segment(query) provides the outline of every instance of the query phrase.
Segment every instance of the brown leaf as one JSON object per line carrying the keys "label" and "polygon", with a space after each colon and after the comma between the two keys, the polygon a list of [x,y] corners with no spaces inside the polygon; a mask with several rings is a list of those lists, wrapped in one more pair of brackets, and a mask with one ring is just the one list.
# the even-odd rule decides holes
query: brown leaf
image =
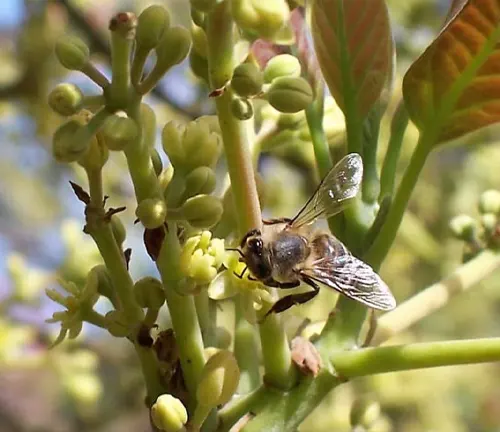
{"label": "brown leaf", "polygon": [[404,77],[403,90],[405,100],[411,119],[421,130],[433,135],[434,144],[456,138],[500,120],[500,51],[498,41],[500,34],[500,0],[470,0],[465,3],[461,1],[455,1],[452,6],[452,18],[439,35],[420,57],[412,65]]}
{"label": "brown leaf", "polygon": [[80,201],[87,205],[90,203],[90,196],[82,187],[75,183],[71,181],[69,181],[70,184],[75,194]]}
{"label": "brown leaf", "polygon": [[392,69],[393,45],[387,8],[384,0],[314,0],[312,7],[312,32],[318,60],[323,75],[332,95],[343,112],[347,115],[354,113],[362,117],[366,115],[381,95]]}
{"label": "brown leaf", "polygon": [[149,255],[154,262],[158,259],[161,249],[166,233],[166,227],[162,226],[154,229],[145,229],[143,238],[146,249]]}

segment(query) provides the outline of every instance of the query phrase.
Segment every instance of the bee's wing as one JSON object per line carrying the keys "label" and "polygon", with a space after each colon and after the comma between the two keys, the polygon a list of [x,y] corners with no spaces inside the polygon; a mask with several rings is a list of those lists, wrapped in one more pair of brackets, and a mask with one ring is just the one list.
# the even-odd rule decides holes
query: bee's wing
{"label": "bee's wing", "polygon": [[303,269],[301,273],[313,280],[334,289],[350,298],[375,309],[387,311],[396,308],[396,301],[388,287],[374,270],[367,264],[350,254],[344,246],[343,253],[335,256],[329,255],[321,257],[312,263],[311,267]]}
{"label": "bee's wing", "polygon": [[290,223],[290,227],[297,228],[304,225],[310,224],[320,216],[326,218],[334,215],[343,210],[349,199],[355,197],[359,189],[361,183],[363,172],[363,166],[361,157],[356,153],[352,153],[347,155],[336,164],[324,178],[313,195]]}

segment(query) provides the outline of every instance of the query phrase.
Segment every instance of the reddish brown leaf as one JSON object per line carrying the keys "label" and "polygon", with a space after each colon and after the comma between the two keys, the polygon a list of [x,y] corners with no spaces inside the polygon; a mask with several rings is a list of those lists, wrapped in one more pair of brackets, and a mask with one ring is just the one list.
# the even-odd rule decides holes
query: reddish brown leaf
{"label": "reddish brown leaf", "polygon": [[439,35],[416,62],[412,65],[405,76],[403,83],[404,98],[411,118],[420,129],[434,135],[434,144],[456,138],[485,126],[498,122],[500,118],[500,47],[497,42],[500,36],[500,0],[468,0],[457,13],[456,9],[464,2],[456,0],[452,6],[455,14]]}
{"label": "reddish brown leaf", "polygon": [[165,235],[166,234],[164,225],[154,229],[145,229],[143,239],[144,237],[144,242],[147,252],[154,262],[158,259]]}
{"label": "reddish brown leaf", "polygon": [[311,342],[303,337],[298,336],[293,339],[291,344],[292,352],[292,360],[304,375],[308,375],[317,376],[321,368],[321,358],[317,350]]}
{"label": "reddish brown leaf", "polygon": [[353,112],[362,117],[367,114],[380,95],[385,86],[392,67],[393,46],[387,8],[384,0],[315,0],[312,7],[312,32],[318,60],[324,77],[332,95],[341,109],[350,116]]}
{"label": "reddish brown leaf", "polygon": [[87,205],[90,203],[90,196],[81,186],[71,181],[69,182],[75,194],[80,201]]}

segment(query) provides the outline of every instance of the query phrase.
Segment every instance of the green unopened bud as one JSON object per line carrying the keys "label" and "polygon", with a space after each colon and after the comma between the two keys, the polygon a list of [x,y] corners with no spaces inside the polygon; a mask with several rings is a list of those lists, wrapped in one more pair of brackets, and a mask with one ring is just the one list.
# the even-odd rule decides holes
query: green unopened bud
{"label": "green unopened bud", "polygon": [[104,166],[108,159],[109,155],[109,151],[104,142],[104,139],[100,131],[90,140],[87,152],[78,160],[78,164],[88,171],[93,171],[100,170]]}
{"label": "green unopened bud", "polygon": [[157,228],[164,224],[167,213],[167,207],[163,199],[153,198],[148,198],[141,201],[138,206],[136,210],[136,215],[146,229],[151,229]]}
{"label": "green unopened bud", "polygon": [[109,299],[111,299],[114,295],[114,290],[112,282],[108,272],[106,266],[101,264],[94,267],[89,271],[96,274],[97,280],[97,292],[101,295]]}
{"label": "green unopened bud", "polygon": [[105,141],[105,143],[109,150],[118,151],[124,150],[125,148],[137,138],[139,131],[137,125],[133,119],[127,117],[125,113],[119,112],[109,117],[105,122],[101,131]]}
{"label": "green unopened bud", "polygon": [[216,5],[219,0],[190,0],[191,6],[193,8],[201,12],[206,13],[210,12],[215,5]]}
{"label": "green unopened bud", "polygon": [[266,66],[264,70],[264,81],[267,83],[271,83],[275,79],[281,77],[300,77],[301,71],[301,66],[299,60],[295,56],[288,54],[281,54],[270,59]]}
{"label": "green unopened bud", "polygon": [[52,152],[55,159],[59,162],[66,163],[75,162],[85,155],[89,147],[89,143],[92,138],[91,134],[85,134],[86,126],[82,125],[78,120],[72,119],[59,127],[53,135]]}
{"label": "green unopened bud", "polygon": [[150,50],[156,47],[170,25],[170,16],[168,11],[163,6],[157,5],[151,5],[142,11],[138,18],[136,33],[135,38],[138,49]]}
{"label": "green unopened bud", "polygon": [[208,194],[212,193],[215,189],[216,183],[216,176],[214,172],[211,168],[204,166],[196,168],[187,175],[185,181],[185,190],[184,195],[185,199],[201,194]]}
{"label": "green unopened bud", "polygon": [[191,40],[190,33],[187,29],[177,26],[166,30],[156,49],[157,61],[155,68],[158,67],[160,70],[165,71],[175,65],[180,63],[187,55],[191,46]]}
{"label": "green unopened bud", "polygon": [[207,37],[204,29],[192,23],[191,28],[192,47],[194,51],[195,51],[202,57],[206,58],[208,53]]}
{"label": "green unopened bud", "polygon": [[500,214],[500,191],[496,190],[487,190],[481,194],[479,202],[479,211],[484,214],[485,213],[489,213]]}
{"label": "green unopened bud", "polygon": [[200,166],[214,167],[220,155],[222,147],[221,142],[220,135],[216,133],[210,132],[209,125],[203,121],[192,121],[187,125],[183,135],[183,145],[186,156],[184,166],[188,172]]}
{"label": "green unopened bud", "polygon": [[127,337],[131,332],[126,319],[125,315],[120,311],[114,310],[109,312],[105,316],[105,324],[106,328],[112,336],[119,337]]}
{"label": "green unopened bud", "polygon": [[285,25],[288,21],[290,16],[290,11],[288,5],[285,0],[232,0],[232,10],[233,16],[238,26],[245,30],[255,33],[261,37],[266,38],[271,38],[277,34]]}
{"label": "green unopened bud", "polygon": [[196,394],[198,403],[205,406],[213,407],[227,403],[236,391],[239,382],[240,372],[237,362],[233,354],[227,350],[219,350],[216,354],[212,355],[204,366]]}
{"label": "green unopened bud", "polygon": [[158,177],[158,182],[159,180],[161,191],[165,192],[173,177],[174,173],[174,168],[172,164],[170,164],[167,168],[162,171]]}
{"label": "green unopened bud", "polygon": [[487,233],[490,234],[494,231],[496,227],[498,222],[498,218],[496,214],[492,213],[484,213],[483,215],[482,213],[480,220],[482,225]]}
{"label": "green unopened bud", "polygon": [[209,228],[215,225],[219,221],[223,211],[222,203],[219,199],[210,195],[197,195],[187,200],[182,206],[181,211],[184,218],[195,228]]}
{"label": "green unopened bud", "polygon": [[143,277],[137,281],[134,285],[134,292],[135,298],[138,304],[143,308],[160,309],[165,301],[165,296],[162,283],[157,279],[153,277]]}
{"label": "green unopened bud", "polygon": [[279,111],[285,113],[295,113],[306,108],[313,101],[313,92],[311,87],[307,81],[302,78],[290,77],[282,77],[274,80],[267,92],[267,99],[272,106]]}
{"label": "green unopened bud", "polygon": [[464,241],[468,241],[472,240],[475,236],[477,227],[476,222],[473,218],[467,215],[463,214],[455,217],[450,221],[450,228],[452,232],[455,237]]}
{"label": "green unopened bud", "polygon": [[54,88],[49,95],[48,100],[49,105],[54,111],[63,116],[70,116],[78,112],[82,108],[84,96],[79,87],[73,84],[67,83],[62,83]]}
{"label": "green unopened bud", "polygon": [[263,81],[263,75],[259,68],[254,63],[244,63],[239,65],[235,68],[231,82],[232,89],[239,95],[244,97],[248,97],[256,95],[261,92]]}
{"label": "green unopened bud", "polygon": [[162,431],[167,432],[179,432],[185,430],[184,426],[189,418],[186,409],[180,400],[168,394],[163,394],[156,400],[151,409],[151,417],[155,426]]}
{"label": "green unopened bud", "polygon": [[182,138],[184,131],[184,127],[175,122],[171,121],[164,126],[162,133],[162,144],[163,148],[169,159],[175,168],[182,167],[185,161],[186,157],[185,151],[182,144]]}
{"label": "green unopened bud", "polygon": [[151,158],[154,170],[156,175],[159,176],[161,173],[163,169],[163,163],[159,154],[157,150],[153,149],[151,153]]}
{"label": "green unopened bud", "polygon": [[84,68],[89,61],[90,53],[88,46],[79,38],[72,36],[65,36],[59,40],[55,46],[55,53],[60,63],[66,68],[70,70],[80,70]]}
{"label": "green unopened bud", "polygon": [[244,98],[234,98],[231,102],[231,111],[234,116],[238,119],[243,121],[252,118],[254,112],[253,110],[253,106],[252,102],[248,99]]}
{"label": "green unopened bud", "polygon": [[124,225],[118,215],[113,215],[111,219],[111,226],[114,238],[118,245],[122,245],[126,238],[126,229]]}
{"label": "green unopened bud", "polygon": [[381,410],[380,405],[377,401],[367,398],[358,398],[353,404],[351,409],[350,418],[350,422],[353,427],[357,426],[361,426],[365,428],[369,428],[380,416]]}
{"label": "green unopened bud", "polygon": [[189,59],[191,70],[195,76],[207,83],[209,82],[208,67],[208,63],[207,59],[198,54],[195,50],[191,50],[189,55]]}

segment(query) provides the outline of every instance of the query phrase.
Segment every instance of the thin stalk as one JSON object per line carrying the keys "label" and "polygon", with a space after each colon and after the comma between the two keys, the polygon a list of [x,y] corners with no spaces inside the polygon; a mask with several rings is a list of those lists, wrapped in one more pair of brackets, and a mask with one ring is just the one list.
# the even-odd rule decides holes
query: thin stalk
{"label": "thin stalk", "polygon": [[130,87],[131,83],[130,76],[130,61],[134,40],[135,30],[133,27],[133,21],[135,18],[130,17],[130,21],[126,22],[124,21],[120,22],[115,29],[110,28],[111,32],[111,57],[112,81],[110,87],[110,96],[117,108],[123,109],[127,106]]}
{"label": "thin stalk", "polygon": [[500,338],[485,338],[472,340],[444,341],[373,348],[367,348],[350,351],[340,351],[331,356],[332,365],[339,376],[350,379],[356,377],[397,371],[444,366],[500,361]]}
{"label": "thin stalk", "polygon": [[409,117],[403,100],[401,100],[395,112],[391,122],[391,132],[387,150],[385,156],[381,171],[380,188],[380,196],[382,199],[386,196],[392,196],[394,188],[395,179],[397,170],[397,165],[399,158],[404,135],[409,122]]}
{"label": "thin stalk", "polygon": [[95,67],[96,66],[89,61],[81,70],[86,76],[103,89],[107,88],[110,84],[109,80]]}
{"label": "thin stalk", "polygon": [[429,144],[433,140],[428,135],[422,134],[403,177],[388,213],[385,222],[372,245],[364,257],[364,260],[372,266],[375,270],[379,269],[391,246],[394,240],[402,219],[412,192],[417,182],[420,173],[424,165],[431,148]]}
{"label": "thin stalk", "polygon": [[240,297],[235,300],[236,305],[235,316],[234,345],[234,354],[237,360],[240,371],[240,380],[238,388],[238,394],[245,394],[250,392],[258,387],[260,383],[259,360],[259,350],[258,337],[255,330],[255,326],[249,323],[245,318]]}
{"label": "thin stalk", "polygon": [[378,319],[376,330],[370,345],[375,346],[379,345],[393,336],[408,328],[422,319],[449,303],[451,299],[475,286],[484,279],[500,268],[500,254],[489,250],[485,250],[471,260],[464,264],[443,280],[425,289],[401,304],[395,309],[383,315]]}
{"label": "thin stalk", "polygon": [[[250,149],[250,143],[248,131],[244,124],[233,116],[231,110],[231,91],[227,89],[215,101],[231,183],[239,233],[242,235],[251,229],[261,227],[261,214]],[[208,48],[208,59],[210,84],[213,89],[223,88],[232,76],[233,70],[233,57],[234,39],[233,24],[231,12],[231,2],[225,1],[216,4],[208,15],[206,29]],[[290,383],[291,357],[285,332],[281,322],[274,317],[269,317],[261,326],[261,334],[273,335],[278,339],[272,340],[268,337],[262,339],[264,361],[267,381],[283,388],[288,387]],[[275,355],[274,350],[277,345],[280,352],[278,361],[274,360]]]}
{"label": "thin stalk", "polygon": [[194,296],[195,305],[197,313],[199,323],[202,334],[203,340],[205,346],[215,346],[215,316],[214,311],[210,304],[211,300],[208,295],[209,294],[205,286],[201,291],[201,292]]}

